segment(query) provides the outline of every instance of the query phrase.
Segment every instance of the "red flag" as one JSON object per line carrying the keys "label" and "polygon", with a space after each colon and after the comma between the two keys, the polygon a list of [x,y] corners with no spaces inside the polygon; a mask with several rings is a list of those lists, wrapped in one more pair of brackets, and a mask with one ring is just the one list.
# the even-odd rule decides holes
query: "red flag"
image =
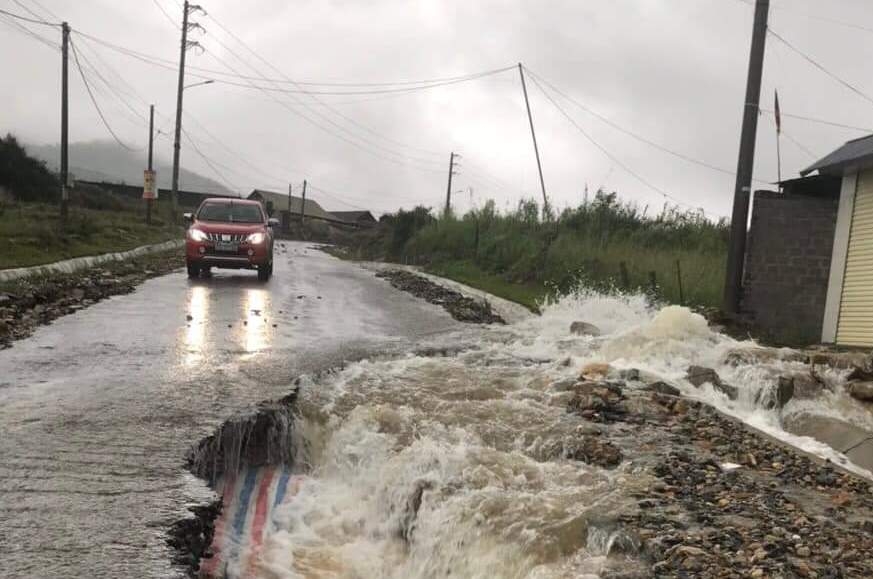
{"label": "red flag", "polygon": [[774,109],[775,115],[775,121],[777,130],[777,134],[781,134],[781,115],[778,95],[778,91],[775,91],[775,105]]}

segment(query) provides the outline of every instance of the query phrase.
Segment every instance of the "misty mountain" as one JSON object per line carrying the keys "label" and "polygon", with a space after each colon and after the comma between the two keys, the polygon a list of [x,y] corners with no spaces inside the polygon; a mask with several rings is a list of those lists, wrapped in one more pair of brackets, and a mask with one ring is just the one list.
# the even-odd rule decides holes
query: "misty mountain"
{"label": "misty mountain", "polygon": [[[146,166],[146,153],[127,151],[111,141],[72,142],[69,146],[69,170],[76,179],[131,184],[143,184],[143,171]],[[183,168],[180,171],[180,189],[192,191],[231,195],[236,194],[217,181]],[[45,162],[50,169],[55,171],[59,170],[60,144],[52,145],[26,145],[26,149],[29,154]],[[155,157],[154,168],[157,172],[158,187],[167,189],[171,188],[172,165]]]}

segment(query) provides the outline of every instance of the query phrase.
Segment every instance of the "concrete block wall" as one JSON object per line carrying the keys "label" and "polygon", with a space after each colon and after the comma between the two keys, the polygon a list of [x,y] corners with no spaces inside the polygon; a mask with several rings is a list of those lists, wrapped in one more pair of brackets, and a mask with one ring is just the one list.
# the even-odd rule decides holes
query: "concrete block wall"
{"label": "concrete block wall", "polygon": [[786,195],[770,191],[757,191],[754,198],[752,218],[748,237],[742,307],[743,312],[751,316],[756,326],[776,341],[794,344],[819,342],[826,299],[838,203],[837,196]]}

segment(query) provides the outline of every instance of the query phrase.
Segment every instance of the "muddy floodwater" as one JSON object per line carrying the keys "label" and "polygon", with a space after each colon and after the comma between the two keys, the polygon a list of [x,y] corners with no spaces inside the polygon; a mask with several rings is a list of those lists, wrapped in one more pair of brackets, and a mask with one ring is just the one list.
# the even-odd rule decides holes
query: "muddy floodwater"
{"label": "muddy floodwater", "polygon": [[[702,317],[680,307],[652,308],[642,296],[619,297],[582,293],[546,307],[543,314],[505,326],[467,327],[420,342],[417,351],[400,356],[372,357],[330,374],[303,378],[290,411],[287,464],[237,470],[215,482],[224,506],[215,528],[214,556],[204,562],[202,574],[217,577],[305,578],[517,578],[648,577],[654,573],[639,552],[641,540],[668,541],[663,548],[698,576],[728,570],[734,557],[756,574],[761,547],[753,537],[741,539],[723,531],[709,515],[698,515],[699,534],[730,539],[707,560],[703,548],[669,543],[671,525],[688,530],[690,523],[680,511],[717,505],[732,524],[770,525],[760,537],[782,536],[794,553],[810,549],[800,534],[784,530],[797,522],[793,494],[773,496],[768,481],[738,478],[744,469],[766,459],[767,469],[796,483],[809,472],[810,486],[843,483],[860,493],[859,507],[869,502],[867,487],[804,458],[795,458],[742,430],[741,421],[864,476],[871,474],[825,443],[787,432],[783,425],[808,417],[843,417],[860,429],[873,428],[872,416],[839,390],[846,371],[821,368],[821,381],[831,385],[812,400],[799,396],[781,407],[774,404],[780,376],[809,372],[808,365],[786,349],[763,358],[754,343],[739,342],[713,331]],[[705,383],[696,388],[686,377],[693,365],[714,369],[728,388]],[[569,326],[580,319],[599,328],[599,336],[571,335]],[[737,463],[700,458],[712,447],[726,448]],[[808,495],[807,506],[825,516],[834,505]],[[704,484],[684,495],[682,478]],[[641,513],[641,504],[661,521],[654,527]],[[865,535],[839,530],[850,544]],[[723,419],[706,408],[715,407],[734,420]],[[763,502],[747,501],[759,492]],[[848,521],[851,530],[864,522]],[[856,565],[857,551],[846,565]],[[741,545],[752,545],[748,557]]]}
{"label": "muddy floodwater", "polygon": [[[647,576],[651,564],[639,550],[657,548],[668,568],[696,569],[697,577],[718,569],[768,569],[808,550],[811,570],[824,577],[833,569],[866,572],[863,537],[871,494],[836,471],[786,453],[707,411],[709,407],[866,476],[870,474],[835,448],[797,433],[815,433],[818,423],[839,417],[846,438],[873,429],[870,413],[843,393],[846,369],[818,368],[821,390],[774,407],[780,375],[809,375],[809,366],[788,350],[761,356],[754,344],[723,337],[685,307],[651,308],[642,296],[575,295],[545,307],[542,317],[502,314],[507,325],[460,324],[440,308],[396,289],[367,269],[296,243],[280,246],[274,279],[264,285],[245,271],[190,282],[180,272],[148,281],[130,295],[118,296],[57,320],[0,354],[0,577],[182,577],[191,571],[167,541],[169,530],[195,506],[222,501],[210,551],[198,574],[234,578],[544,578]],[[240,441],[261,432],[269,442],[250,463],[226,451],[221,468],[191,473],[185,459],[224,424],[244,424],[262,401],[290,396],[263,430],[227,427]],[[714,370],[723,384],[693,385],[686,377],[691,364]],[[569,326],[579,320],[597,327],[599,335],[573,335]],[[719,549],[681,543],[689,528]],[[727,532],[725,528],[768,520],[774,528]],[[705,458],[710,450],[730,459]]]}

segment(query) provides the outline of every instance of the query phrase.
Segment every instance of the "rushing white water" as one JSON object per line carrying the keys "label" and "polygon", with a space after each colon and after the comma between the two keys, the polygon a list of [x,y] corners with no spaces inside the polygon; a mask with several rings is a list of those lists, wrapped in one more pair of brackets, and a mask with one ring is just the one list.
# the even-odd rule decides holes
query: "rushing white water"
{"label": "rushing white water", "polygon": [[[582,292],[546,306],[542,315],[505,328],[472,329],[449,339],[449,343],[470,345],[457,356],[362,361],[327,379],[302,384],[295,434],[300,468],[305,473],[294,494],[276,509],[254,572],[260,577],[374,578],[546,578],[597,577],[614,543],[628,539],[615,534],[609,522],[631,504],[630,494],[649,485],[649,479],[627,462],[610,471],[560,458],[564,442],[579,435],[580,419],[566,412],[567,393],[555,386],[593,363],[609,363],[611,375],[630,368],[639,369],[644,381],[666,380],[683,391],[796,446],[851,467],[840,453],[814,439],[789,435],[781,426],[786,415],[808,413],[831,414],[864,428],[873,429],[873,418],[836,391],[820,399],[791,401],[783,410],[766,410],[756,402],[785,373],[805,371],[806,365],[775,357],[761,364],[725,364],[727,352],[757,346],[713,332],[702,317],[682,307],[650,308],[642,296],[607,296]],[[740,389],[735,402],[708,385],[696,389],[683,378],[690,364],[714,368],[726,382]],[[596,324],[604,333],[597,337],[571,335],[567,329],[574,319]],[[824,377],[834,384],[843,379],[841,373],[832,370]]]}

